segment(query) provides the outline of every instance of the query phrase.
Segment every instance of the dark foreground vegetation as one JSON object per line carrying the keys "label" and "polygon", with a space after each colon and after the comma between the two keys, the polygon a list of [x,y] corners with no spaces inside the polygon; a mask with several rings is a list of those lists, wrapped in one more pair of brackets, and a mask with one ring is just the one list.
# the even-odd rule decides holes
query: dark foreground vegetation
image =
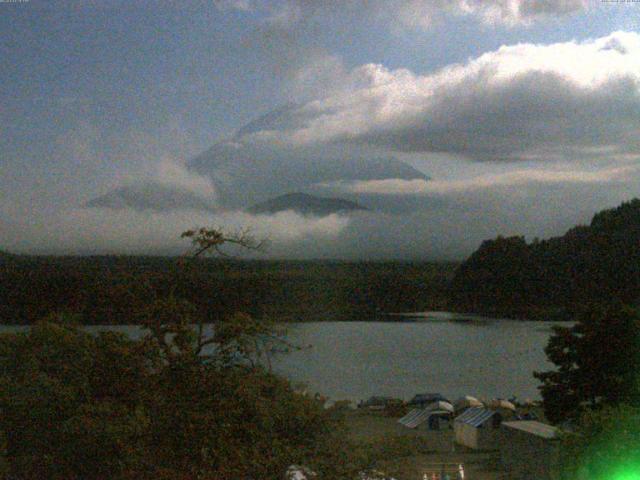
{"label": "dark foreground vegetation", "polygon": [[252,362],[250,357],[256,353],[246,348],[245,339],[255,336],[246,322],[223,326],[214,339],[220,348],[216,355],[198,355],[198,335],[182,322],[190,318],[179,302],[165,301],[157,305],[172,322],[153,329],[144,340],[134,341],[119,333],[105,332],[92,336],[70,323],[68,318],[58,317],[37,324],[29,332],[0,336],[0,478],[29,480],[176,479],[281,479],[289,465],[301,463],[311,467],[325,478],[354,478],[362,464],[355,456],[346,457],[345,452],[353,452],[345,442],[338,410],[324,409],[321,401],[295,393],[288,382]]}
{"label": "dark foreground vegetation", "polygon": [[538,372],[533,375],[542,382],[540,389],[546,418],[561,427],[561,441],[558,451],[556,471],[558,480],[632,480],[640,478],[640,348],[640,311],[613,300],[610,304],[586,307],[575,319],[576,323],[569,327],[554,327],[554,332],[545,351],[555,368],[546,372]]}
{"label": "dark foreground vegetation", "polygon": [[596,213],[589,226],[577,226],[560,237],[527,243],[523,237],[501,237],[483,242],[479,249],[459,267],[451,284],[450,309],[494,316],[548,320],[571,320],[587,302],[606,304],[617,301],[627,304],[637,304],[640,299],[640,200],[635,199],[616,208]]}
{"label": "dark foreground vegetation", "polygon": [[446,302],[446,289],[455,268],[454,264],[384,262],[278,261],[247,261],[207,258],[192,260],[198,264],[183,268],[177,258],[114,256],[80,257],[6,256],[0,258],[0,322],[7,324],[30,324],[52,311],[79,314],[83,324],[128,324],[139,323],[134,314],[136,306],[171,292],[193,303],[204,316],[212,319],[239,311],[276,321],[369,320],[380,318],[382,312],[422,311],[442,307]]}
{"label": "dark foreground vegetation", "polygon": [[[131,480],[135,479],[174,480],[235,480],[282,479],[290,465],[305,465],[324,479],[352,479],[375,463],[370,450],[352,445],[347,438],[340,406],[326,409],[322,398],[296,392],[288,381],[272,373],[263,357],[291,348],[272,323],[241,313],[216,317],[212,336],[206,336],[203,321],[212,319],[201,314],[197,306],[173,293],[154,292],[151,300],[130,305],[147,334],[138,341],[113,331],[89,334],[76,322],[80,317],[67,314],[51,314],[26,331],[0,335],[0,480]],[[225,238],[220,232],[202,229],[198,232],[186,232],[201,253],[235,241],[250,249],[252,244],[248,239]]]}

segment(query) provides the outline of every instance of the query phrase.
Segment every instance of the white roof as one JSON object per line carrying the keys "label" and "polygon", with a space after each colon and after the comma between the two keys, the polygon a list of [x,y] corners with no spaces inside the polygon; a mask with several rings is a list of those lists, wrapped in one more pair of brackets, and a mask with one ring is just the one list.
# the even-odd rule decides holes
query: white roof
{"label": "white roof", "polygon": [[515,405],[511,402],[507,400],[503,399],[494,399],[489,402],[489,407],[499,409],[499,408],[504,409],[515,411],[516,409]]}
{"label": "white roof", "polygon": [[443,411],[451,413],[454,411],[454,407],[450,403],[445,401],[440,400],[429,404],[426,408],[426,410],[433,412],[438,411]]}
{"label": "white roof", "polygon": [[428,410],[418,409],[413,409],[406,415],[398,420],[399,423],[409,428],[415,428],[427,420],[433,412]]}
{"label": "white roof", "polygon": [[479,427],[495,415],[496,413],[495,411],[489,410],[482,407],[473,407],[468,409],[463,413],[457,417],[453,420],[458,423],[462,423],[470,425],[474,427]]}
{"label": "white roof", "polygon": [[526,420],[519,421],[511,421],[501,423],[505,427],[515,429],[546,439],[553,439],[557,437],[558,431],[556,427],[536,421]]}
{"label": "white roof", "polygon": [[456,400],[454,404],[456,409],[459,409],[471,407],[482,407],[484,406],[482,402],[476,398],[472,396],[467,395],[462,397]]}

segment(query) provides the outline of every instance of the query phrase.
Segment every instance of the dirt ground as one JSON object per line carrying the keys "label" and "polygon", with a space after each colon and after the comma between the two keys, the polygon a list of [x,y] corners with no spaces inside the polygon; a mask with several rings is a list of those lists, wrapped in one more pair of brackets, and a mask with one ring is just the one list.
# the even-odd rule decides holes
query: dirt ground
{"label": "dirt ground", "polygon": [[[415,448],[406,448],[399,450],[397,455],[381,461],[376,467],[399,480],[422,480],[425,473],[430,480],[432,472],[441,472],[441,465],[446,464],[449,471],[454,472],[457,464],[463,464],[465,473],[465,480],[502,480],[504,476],[500,468],[498,452],[492,451],[477,452],[454,444],[454,431],[447,427],[437,431],[428,430],[426,427],[415,429],[406,428],[397,422],[398,418],[388,417],[379,412],[354,411],[347,414],[347,422],[352,438],[356,441],[366,443],[376,443],[391,442],[399,438],[402,445],[415,445]],[[405,440],[414,437],[415,443]]]}

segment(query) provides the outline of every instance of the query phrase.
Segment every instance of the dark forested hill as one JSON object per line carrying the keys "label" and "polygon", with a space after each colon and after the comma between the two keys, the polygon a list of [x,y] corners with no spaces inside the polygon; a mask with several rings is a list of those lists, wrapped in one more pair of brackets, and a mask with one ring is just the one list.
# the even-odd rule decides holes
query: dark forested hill
{"label": "dark forested hill", "polygon": [[0,324],[31,323],[52,312],[78,313],[85,324],[128,324],[137,322],[136,311],[144,308],[154,295],[164,296],[172,292],[194,303],[202,314],[212,321],[224,315],[240,311],[278,321],[339,320],[373,320],[379,312],[418,311],[444,307],[447,286],[452,277],[455,266],[450,264],[383,262],[293,261],[246,261],[203,259],[181,268],[176,258],[113,256],[80,257],[51,257],[17,256],[10,262],[0,262]]}
{"label": "dark forested hill", "polygon": [[527,243],[523,237],[501,237],[486,241],[457,270],[450,288],[450,307],[460,311],[513,317],[558,319],[571,316],[573,311],[586,303],[597,303],[615,300],[633,304],[640,300],[640,200],[635,199],[616,208],[596,213],[589,226],[577,226],[560,237]]}

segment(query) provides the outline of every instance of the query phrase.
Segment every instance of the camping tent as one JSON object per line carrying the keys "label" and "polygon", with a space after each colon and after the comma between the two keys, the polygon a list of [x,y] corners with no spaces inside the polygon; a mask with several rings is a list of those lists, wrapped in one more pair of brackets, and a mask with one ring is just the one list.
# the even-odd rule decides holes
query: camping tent
{"label": "camping tent", "polygon": [[454,406],[456,412],[460,412],[469,408],[478,407],[482,407],[484,406],[482,402],[476,398],[472,396],[467,395],[462,397],[455,401]]}

